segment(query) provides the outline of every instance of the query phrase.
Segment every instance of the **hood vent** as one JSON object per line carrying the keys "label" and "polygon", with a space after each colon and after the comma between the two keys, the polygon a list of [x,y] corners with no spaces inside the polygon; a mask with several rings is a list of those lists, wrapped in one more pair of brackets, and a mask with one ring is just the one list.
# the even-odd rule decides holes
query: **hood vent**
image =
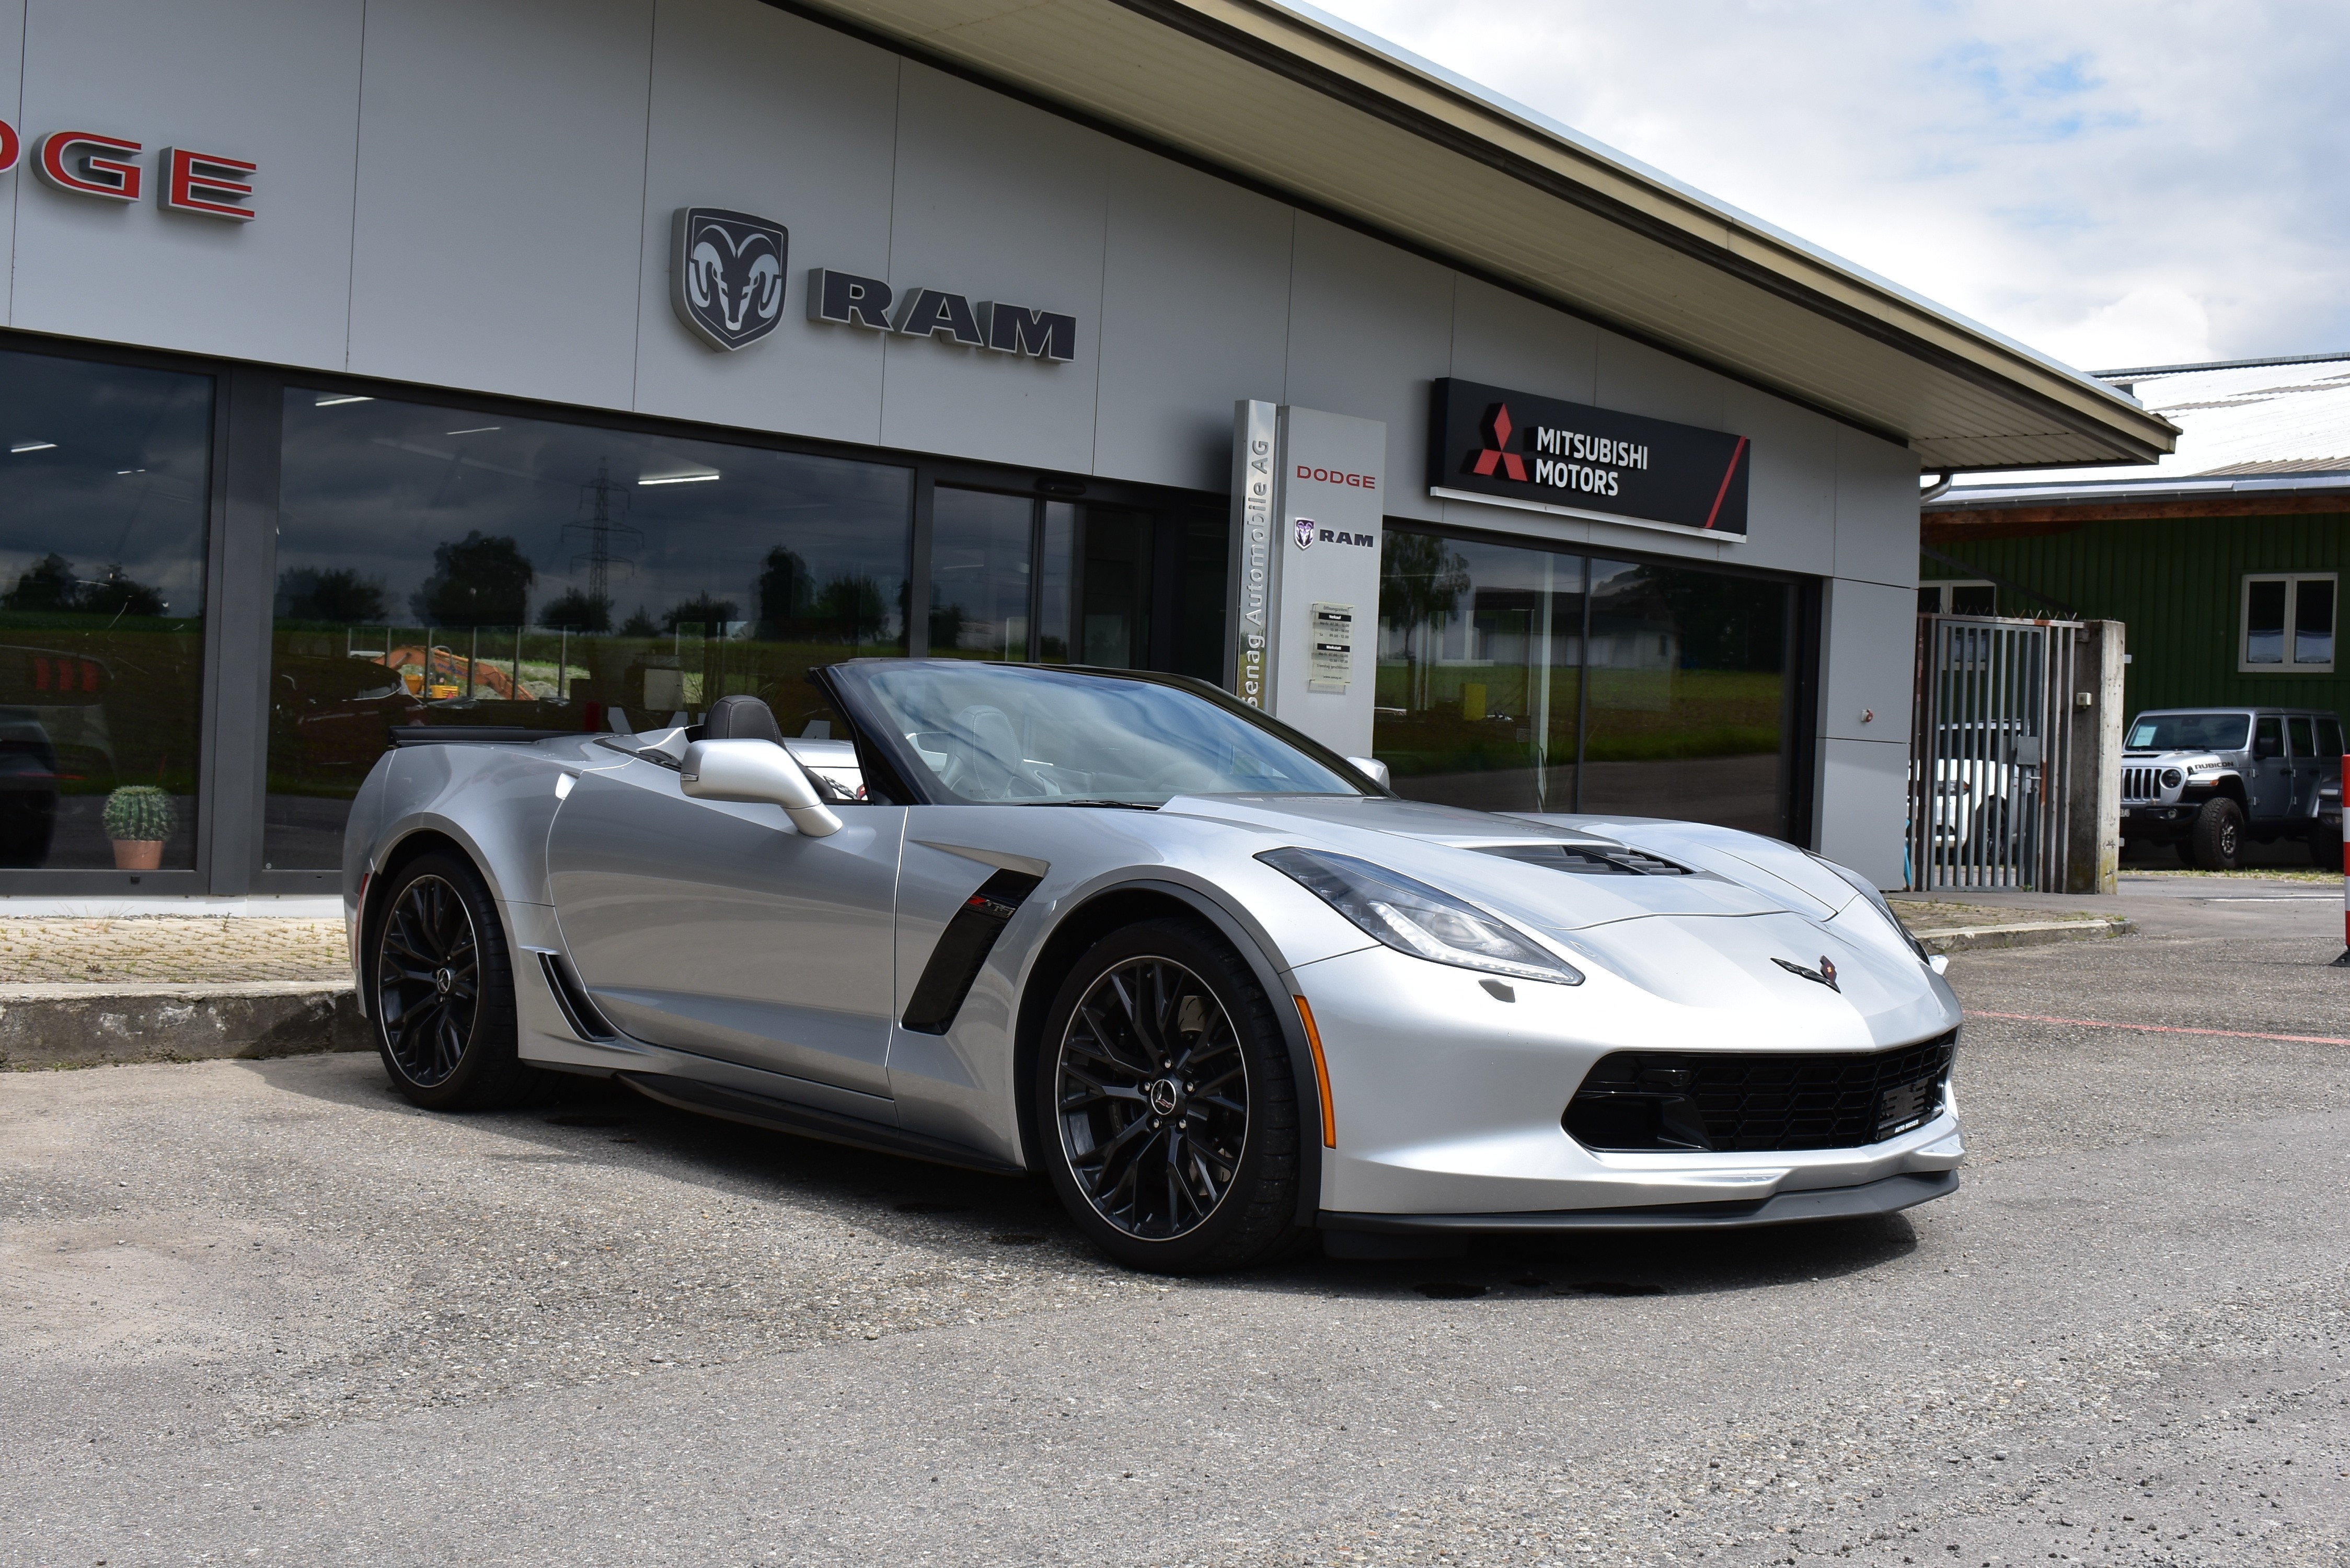
{"label": "hood vent", "polygon": [[1471,846],[1475,851],[1567,873],[1580,875],[1618,875],[1683,876],[1695,875],[1688,867],[1627,846],[1593,843],[1566,843],[1551,842],[1492,846]]}

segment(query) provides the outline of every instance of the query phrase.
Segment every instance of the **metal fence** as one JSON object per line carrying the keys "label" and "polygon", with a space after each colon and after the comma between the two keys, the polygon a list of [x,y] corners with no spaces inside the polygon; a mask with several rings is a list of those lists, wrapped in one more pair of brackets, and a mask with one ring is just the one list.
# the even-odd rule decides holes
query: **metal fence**
{"label": "metal fence", "polygon": [[2063,890],[2065,881],[2075,654],[2083,623],[1981,617],[1919,616],[1909,771],[1908,886],[1915,889],[1981,888]]}

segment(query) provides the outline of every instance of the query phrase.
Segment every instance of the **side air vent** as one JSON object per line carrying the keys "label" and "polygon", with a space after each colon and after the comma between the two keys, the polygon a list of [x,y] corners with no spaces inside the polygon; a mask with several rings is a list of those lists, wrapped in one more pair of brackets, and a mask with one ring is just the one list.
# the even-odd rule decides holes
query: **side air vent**
{"label": "side air vent", "polygon": [[584,1040],[607,1041],[618,1038],[618,1032],[601,1014],[577,981],[565,960],[555,952],[542,951],[537,955],[551,992],[573,1033]]}
{"label": "side air vent", "polygon": [[1627,846],[1603,844],[1538,843],[1475,846],[1480,852],[1572,874],[1586,875],[1691,875],[1685,867]]}
{"label": "side air vent", "polygon": [[908,1031],[941,1035],[947,1032],[1003,929],[1042,879],[1035,876],[1000,869],[972,895],[950,920],[919,981],[900,1023]]}

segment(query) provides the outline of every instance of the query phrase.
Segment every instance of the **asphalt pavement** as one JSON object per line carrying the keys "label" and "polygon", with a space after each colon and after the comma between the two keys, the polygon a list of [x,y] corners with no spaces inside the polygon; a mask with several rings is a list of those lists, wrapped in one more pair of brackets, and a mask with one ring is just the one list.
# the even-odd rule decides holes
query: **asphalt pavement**
{"label": "asphalt pavement", "polygon": [[0,1563],[2340,1563],[2350,1560],[2350,970],[2337,969],[2342,910],[2314,885],[2217,879],[2207,894],[2124,892],[2138,936],[1960,955],[1950,971],[1970,1018],[1957,1077],[1971,1160],[1958,1195],[1896,1218],[1742,1234],[1495,1246],[1442,1263],[1293,1262],[1236,1277],[1173,1282],[1118,1272],[1086,1250],[1037,1182],[972,1177],[686,1117],[593,1085],[499,1116],[431,1117],[390,1096],[371,1057],[329,1056],[0,1075]]}

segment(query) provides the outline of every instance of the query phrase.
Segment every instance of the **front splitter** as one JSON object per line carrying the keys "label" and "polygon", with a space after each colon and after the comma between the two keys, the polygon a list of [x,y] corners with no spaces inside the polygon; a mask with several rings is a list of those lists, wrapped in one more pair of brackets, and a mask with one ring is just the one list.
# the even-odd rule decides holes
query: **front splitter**
{"label": "front splitter", "polygon": [[1857,1186],[1783,1192],[1764,1199],[1570,1210],[1472,1214],[1380,1214],[1322,1211],[1315,1223],[1328,1235],[1419,1236],[1525,1235],[1591,1231],[1675,1231],[1746,1228],[1893,1213],[1955,1192],[1959,1185],[1958,1170],[1900,1174]]}

